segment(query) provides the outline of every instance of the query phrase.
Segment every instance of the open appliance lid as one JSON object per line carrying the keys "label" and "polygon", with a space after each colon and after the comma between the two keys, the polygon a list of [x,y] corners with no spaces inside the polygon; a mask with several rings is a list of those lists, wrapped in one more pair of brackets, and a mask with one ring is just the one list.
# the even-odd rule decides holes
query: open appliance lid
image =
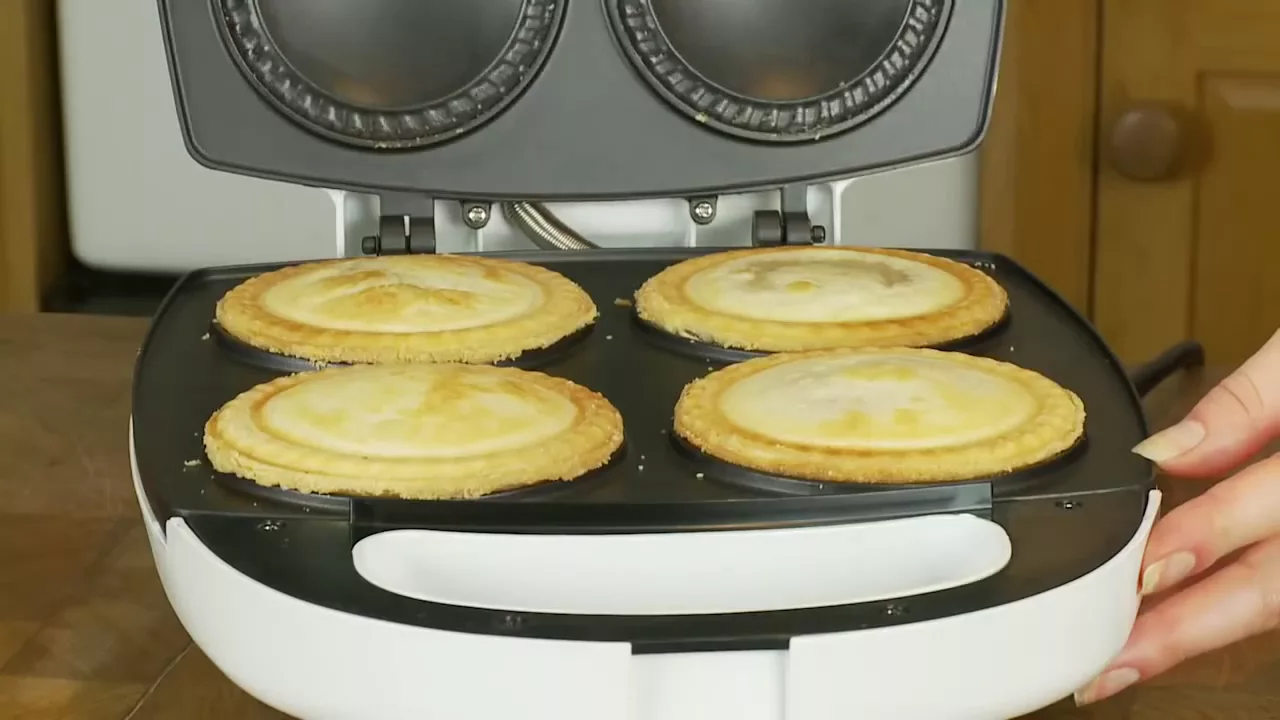
{"label": "open appliance lid", "polygon": [[580,200],[709,195],[814,182],[965,152],[977,144],[985,128],[998,54],[1003,0],[403,0],[159,0],[183,132],[192,156],[213,169],[338,189],[422,193],[441,198],[497,200]]}

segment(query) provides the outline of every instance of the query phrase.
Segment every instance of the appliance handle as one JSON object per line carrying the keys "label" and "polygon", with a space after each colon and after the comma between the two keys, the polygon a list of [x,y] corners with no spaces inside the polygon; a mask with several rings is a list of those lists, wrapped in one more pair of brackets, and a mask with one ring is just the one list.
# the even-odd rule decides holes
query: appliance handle
{"label": "appliance handle", "polygon": [[1184,341],[1169,348],[1156,357],[1132,370],[1130,374],[1131,381],[1139,396],[1143,399],[1166,380],[1179,371],[1184,370],[1201,369],[1205,363],[1205,349],[1198,341]]}
{"label": "appliance handle", "polygon": [[1012,556],[1011,540],[1001,525],[968,513],[931,515],[866,523],[761,530],[587,535],[504,534],[411,529],[382,531],[361,539],[351,548],[355,570],[365,581],[389,593],[426,602],[507,612],[605,616],[687,616],[802,609],[894,600],[965,586],[992,576],[1006,567]]}

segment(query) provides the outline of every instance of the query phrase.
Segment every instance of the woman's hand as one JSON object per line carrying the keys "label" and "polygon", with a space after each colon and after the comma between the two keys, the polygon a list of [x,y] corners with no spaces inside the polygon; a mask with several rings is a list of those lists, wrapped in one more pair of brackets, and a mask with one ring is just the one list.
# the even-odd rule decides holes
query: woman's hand
{"label": "woman's hand", "polygon": [[[1141,612],[1127,644],[1106,671],[1075,695],[1078,704],[1095,702],[1160,673],[1189,658],[1280,626],[1280,458],[1279,454],[1250,465],[1197,498],[1168,513],[1154,528],[1144,555],[1140,592],[1145,596],[1157,596]],[[1171,474],[1184,477],[1208,477],[1232,471],[1280,436],[1280,331],[1247,362],[1213,390],[1180,423],[1149,438],[1133,450]]]}

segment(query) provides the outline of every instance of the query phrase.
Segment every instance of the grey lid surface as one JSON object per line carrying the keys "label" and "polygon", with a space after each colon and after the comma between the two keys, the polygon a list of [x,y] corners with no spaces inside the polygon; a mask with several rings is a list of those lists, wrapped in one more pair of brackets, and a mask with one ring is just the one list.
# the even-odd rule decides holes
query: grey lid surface
{"label": "grey lid surface", "polygon": [[580,200],[709,195],[815,182],[967,152],[983,135],[994,86],[1004,0],[358,0],[158,0],[183,132],[193,158],[218,170],[325,187],[376,192],[403,191],[443,198],[498,200]]}

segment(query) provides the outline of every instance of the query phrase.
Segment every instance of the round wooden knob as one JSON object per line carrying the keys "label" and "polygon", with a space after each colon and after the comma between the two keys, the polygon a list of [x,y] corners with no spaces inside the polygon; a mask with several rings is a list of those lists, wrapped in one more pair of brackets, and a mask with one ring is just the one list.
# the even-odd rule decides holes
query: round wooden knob
{"label": "round wooden knob", "polygon": [[1185,124],[1175,109],[1156,104],[1146,104],[1133,107],[1120,115],[1113,125],[1108,142],[1110,164],[1117,173],[1131,180],[1143,182],[1153,182],[1171,179],[1177,176],[1182,167],[1187,141]]}

